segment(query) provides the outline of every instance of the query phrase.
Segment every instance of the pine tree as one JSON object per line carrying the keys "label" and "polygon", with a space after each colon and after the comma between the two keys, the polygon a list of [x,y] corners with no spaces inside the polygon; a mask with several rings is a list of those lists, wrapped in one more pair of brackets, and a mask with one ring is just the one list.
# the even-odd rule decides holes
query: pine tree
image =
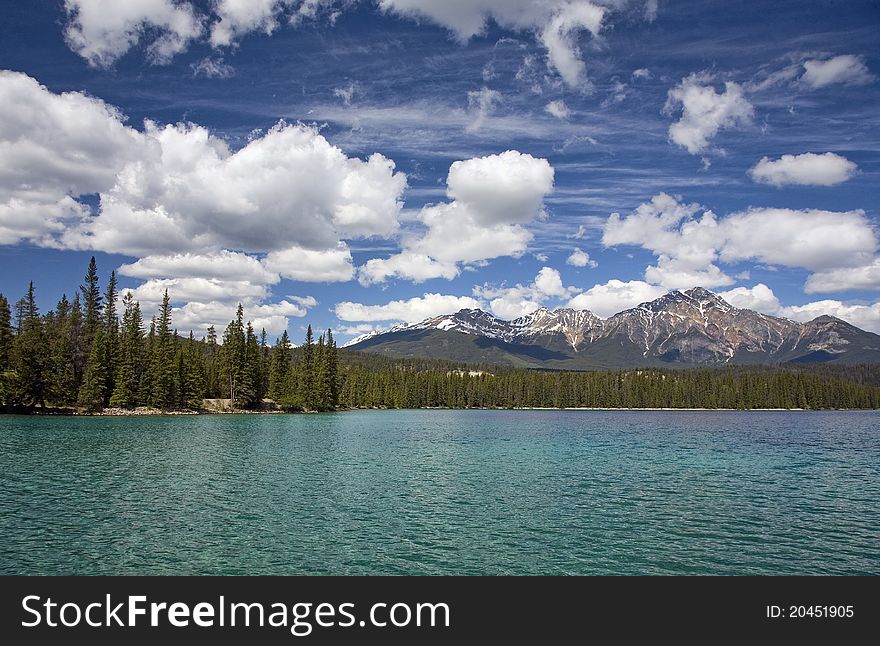
{"label": "pine tree", "polygon": [[153,380],[153,365],[156,347],[156,320],[154,316],[151,320],[144,347],[144,351],[138,397],[138,405],[150,405],[152,400]]}
{"label": "pine tree", "polygon": [[205,342],[204,355],[205,363],[205,382],[206,396],[210,398],[223,397],[220,381],[218,361],[219,349],[215,327],[211,324],[207,329],[207,336]]}
{"label": "pine tree", "polygon": [[171,331],[171,308],[169,295],[166,288],[156,321],[155,341],[150,372],[152,384],[151,405],[162,410],[173,408],[176,402],[175,391],[175,345],[174,336]]}
{"label": "pine tree", "polygon": [[8,300],[0,293],[0,373],[9,370],[11,366],[11,356],[13,340],[13,335],[11,321],[11,312]]}
{"label": "pine tree", "polygon": [[248,406],[253,398],[253,388],[247,360],[247,339],[245,333],[242,307],[239,303],[235,319],[231,321],[224,332],[221,363],[222,374],[226,387],[226,391],[234,406]]}
{"label": "pine tree", "polygon": [[119,322],[117,312],[117,281],[115,271],[112,271],[109,279],[104,298],[103,324],[105,336],[104,341],[105,345],[104,368],[106,379],[104,390],[104,404],[107,405],[115,388],[115,381],[119,366]]}
{"label": "pine tree", "polygon": [[299,375],[299,399],[306,410],[314,410],[315,396],[315,389],[314,340],[311,325],[307,327],[306,338],[301,350],[301,356],[299,364],[297,368]]}
{"label": "pine tree", "polygon": [[185,364],[186,382],[185,386],[186,396],[183,406],[190,409],[197,410],[203,408],[203,400],[205,396],[205,371],[203,357],[200,347],[196,344],[191,331],[185,355]]}
{"label": "pine tree", "polygon": [[250,321],[246,327],[245,356],[245,377],[239,390],[241,405],[248,407],[259,406],[262,398],[259,391],[259,386],[262,382],[262,352]]}
{"label": "pine tree", "polygon": [[75,323],[73,308],[64,294],[58,303],[50,326],[47,316],[47,332],[49,348],[49,366],[47,378],[48,383],[47,387],[49,400],[56,405],[63,406],[70,406],[75,405],[78,390],[76,382],[75,366],[76,354],[75,337],[73,327]]}
{"label": "pine tree", "polygon": [[135,408],[138,404],[141,377],[143,371],[144,341],[143,322],[139,304],[133,298],[132,294],[128,291],[123,298],[124,309],[119,348],[119,365],[113,393],[110,401],[111,405],[127,408]]}
{"label": "pine tree", "polygon": [[92,350],[88,362],[82,385],[79,393],[78,404],[88,412],[97,412],[103,409],[104,403],[104,390],[107,378],[106,373],[106,335],[103,327],[99,326],[95,334],[92,345]]}
{"label": "pine tree", "polygon": [[339,394],[340,396],[337,346],[333,338],[332,331],[328,328],[327,333],[326,354],[328,390],[329,395],[328,408],[332,410],[339,406]]}
{"label": "pine tree", "polygon": [[314,382],[312,408],[315,410],[322,411],[328,410],[330,405],[330,376],[324,335],[320,335],[315,348],[314,361]]}
{"label": "pine tree", "polygon": [[48,347],[45,342],[43,326],[36,303],[33,282],[30,282],[21,310],[19,326],[20,331],[13,342],[13,364],[20,390],[19,398],[25,406],[32,407],[39,405],[44,408],[47,393],[46,372],[48,361]]}
{"label": "pine tree", "polygon": [[81,338],[80,356],[80,363],[84,366],[90,357],[93,340],[97,330],[101,323],[102,299],[99,287],[99,279],[95,257],[91,256],[84,284],[79,287],[82,294],[83,318],[83,330]]}
{"label": "pine tree", "polygon": [[286,330],[284,330],[280,339],[273,349],[271,356],[269,374],[269,397],[278,403],[285,397],[291,370],[291,358],[289,337]]}

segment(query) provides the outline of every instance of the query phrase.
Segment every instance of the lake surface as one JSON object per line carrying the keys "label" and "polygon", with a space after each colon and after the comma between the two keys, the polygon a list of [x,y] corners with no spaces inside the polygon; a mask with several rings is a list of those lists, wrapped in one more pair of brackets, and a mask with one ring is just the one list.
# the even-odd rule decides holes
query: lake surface
{"label": "lake surface", "polygon": [[123,418],[0,417],[0,574],[880,574],[880,414],[873,412],[784,413],[779,412],[365,411],[317,415],[247,415]]}

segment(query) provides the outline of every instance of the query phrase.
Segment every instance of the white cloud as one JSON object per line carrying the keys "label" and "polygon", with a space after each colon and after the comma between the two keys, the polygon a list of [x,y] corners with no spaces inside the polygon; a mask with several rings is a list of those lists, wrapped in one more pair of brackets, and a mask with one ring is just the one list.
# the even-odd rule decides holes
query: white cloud
{"label": "white cloud", "polygon": [[266,268],[292,280],[307,282],[343,282],[351,280],[354,276],[354,269],[350,250],[345,243],[341,242],[333,249],[311,249],[295,246],[284,249],[269,252],[264,261]]}
{"label": "white cloud", "polygon": [[0,71],[0,205],[0,239],[7,245],[24,239],[41,245],[89,213],[88,208],[72,199],[80,195],[107,191],[115,184],[118,168],[143,156],[145,147],[142,135],[124,125],[120,111],[100,100],[75,92],[56,94],[50,92],[31,77],[16,72]]}
{"label": "white cloud", "polygon": [[[353,273],[351,254],[343,239],[395,235],[406,179],[385,156],[373,155],[365,160],[348,157],[313,128],[281,122],[266,133],[255,135],[237,152],[205,128],[194,124],[160,125],[147,121],[142,132],[128,125],[117,109],[82,93],[53,94],[26,75],[0,71],[0,243],[9,244],[25,241],[45,247],[101,250],[140,258],[119,268],[123,274],[146,280],[134,292],[148,306],[159,301],[166,287],[179,307],[184,325],[213,321],[234,302],[243,302],[256,319],[275,329],[290,316],[303,316],[310,305],[300,298],[268,304],[269,288],[283,276],[304,281],[351,280]],[[93,209],[79,198],[97,193],[99,206]],[[254,255],[268,253],[263,263]]]}
{"label": "white cloud", "polygon": [[680,84],[671,89],[668,94],[665,111],[670,114],[681,108],[681,118],[669,127],[669,137],[672,142],[684,147],[692,154],[702,153],[708,148],[711,140],[722,129],[728,129],[749,124],[754,114],[753,107],[746,97],[742,87],[736,83],[727,81],[723,92],[718,93],[711,84],[712,77],[705,73],[695,73],[683,79]]}
{"label": "white cloud", "polygon": [[391,277],[397,277],[418,283],[437,278],[454,279],[460,272],[457,263],[448,261],[438,261],[424,254],[405,251],[386,258],[374,258],[367,261],[358,271],[358,281],[365,286],[384,282]]}
{"label": "white cloud", "polygon": [[335,88],[333,91],[334,96],[340,98],[345,106],[350,106],[353,99],[358,90],[358,86],[354,83],[349,83],[347,86]]}
{"label": "white cloud", "polygon": [[346,301],[339,303],[335,306],[335,313],[340,320],[352,322],[369,321],[403,321],[409,323],[418,322],[428,318],[468,308],[472,309],[481,308],[481,303],[473,298],[431,293],[427,293],[423,296],[411,298],[407,300],[397,300],[381,305],[368,305]]}
{"label": "white cloud", "polygon": [[719,218],[709,210],[696,217],[702,207],[696,204],[684,204],[667,194],[659,194],[624,218],[614,212],[606,221],[602,241],[605,246],[638,245],[658,255],[658,264],[645,270],[645,279],[670,289],[702,285],[708,287],[733,283],[714,263],[730,263],[753,260],[768,264],[803,268],[814,271],[863,266],[873,261],[878,242],[871,224],[863,211],[835,212],[811,209],[803,210],[756,208]]}
{"label": "white cloud", "polygon": [[549,102],[545,107],[545,111],[551,115],[559,119],[564,120],[568,119],[571,115],[571,111],[564,101],[560,99]]}
{"label": "white cloud", "polygon": [[424,234],[403,239],[403,252],[387,259],[374,259],[361,269],[361,281],[367,283],[380,282],[393,275],[418,281],[438,277],[453,278],[457,273],[456,263],[475,263],[502,256],[518,256],[525,252],[532,235],[524,226],[543,214],[543,199],[553,188],[554,170],[546,160],[511,150],[500,154],[454,162],[450,168],[447,179],[447,193],[452,202],[426,206],[418,213],[418,219],[426,228]]}
{"label": "white cloud", "polygon": [[568,86],[575,87],[583,85],[586,81],[586,66],[581,57],[576,42],[577,34],[584,30],[589,31],[595,38],[599,34],[605,13],[605,9],[588,2],[572,2],[562,5],[541,30],[539,38],[548,51],[548,57],[551,67],[555,68]]}
{"label": "white cloud", "polygon": [[[190,302],[180,307],[173,308],[172,319],[175,329],[187,334],[191,329],[195,334],[202,333],[212,324],[221,338],[226,325],[234,318],[238,303],[222,302]],[[300,318],[306,316],[309,307],[314,307],[314,299],[305,298],[302,302],[291,302],[287,300],[270,304],[244,304],[244,321],[250,321],[258,335],[263,328],[271,335],[277,335],[287,328],[290,317]],[[145,314],[150,315],[153,311],[147,310]]]}
{"label": "white cloud", "polygon": [[587,267],[594,268],[599,265],[596,261],[591,259],[588,253],[576,248],[568,257],[566,260],[566,264],[577,267]]}
{"label": "white cloud", "polygon": [[279,280],[278,273],[268,268],[256,258],[242,253],[222,250],[216,253],[198,254],[188,253],[169,255],[157,255],[144,257],[133,263],[121,265],[117,271],[120,275],[144,279],[159,278],[194,278],[248,281],[257,284],[276,284]]}
{"label": "white cloud", "polygon": [[225,63],[223,57],[214,58],[206,57],[190,65],[193,72],[193,76],[197,77],[201,76],[207,78],[219,78],[223,79],[230,78],[235,75],[235,70],[232,66]]}
{"label": "white cloud", "polygon": [[660,297],[667,291],[663,288],[640,281],[622,281],[613,279],[604,284],[598,284],[568,301],[567,307],[577,309],[586,309],[603,318],[609,317],[619,312]]}
{"label": "white cloud", "polygon": [[173,56],[185,50],[192,41],[199,38],[203,32],[202,19],[189,2],[176,2],[169,0],[65,0],[64,4],[68,19],[64,32],[68,46],[92,66],[108,67],[145,37],[153,38],[146,49],[151,62],[162,64],[169,62]]}
{"label": "white cloud", "polygon": [[824,293],[854,290],[880,290],[880,259],[875,258],[869,263],[861,266],[837,268],[817,272],[808,277],[804,287],[805,293]]}
{"label": "white cloud", "polygon": [[447,180],[447,192],[450,198],[467,210],[476,223],[486,226],[498,224],[525,224],[532,220],[541,210],[544,196],[553,189],[554,171],[546,159],[539,159],[514,150],[509,150],[503,153],[454,162],[450,168]]}
{"label": "white cloud", "polygon": [[191,301],[203,303],[212,302],[231,304],[242,302],[255,303],[265,299],[268,295],[267,286],[242,280],[226,280],[199,277],[197,278],[182,278],[150,279],[130,291],[134,297],[144,305],[160,303],[166,290],[173,303],[183,303]]}
{"label": "white cloud", "polygon": [[632,77],[636,79],[651,79],[653,76],[650,70],[646,68],[640,68],[632,71]]}
{"label": "white cloud", "polygon": [[823,315],[830,315],[841,319],[864,330],[880,333],[880,303],[869,304],[849,303],[838,300],[822,300],[794,306],[783,306],[770,287],[760,283],[751,288],[742,287],[718,294],[736,307],[755,310],[769,315],[785,317],[800,322],[806,322]]}
{"label": "white cloud", "polygon": [[[294,245],[317,249],[334,249],[340,237],[389,236],[397,229],[400,197],[406,185],[405,176],[394,172],[394,162],[376,153],[365,161],[348,157],[314,129],[282,122],[235,153],[201,126],[180,124],[161,127],[148,122],[144,135],[145,158],[121,167],[114,184],[101,198],[100,214],[65,233],[60,242],[66,246],[134,254],[213,247],[230,247],[255,252],[281,249]],[[252,222],[259,215],[259,227]]]}
{"label": "white cloud", "polygon": [[860,328],[871,332],[880,333],[880,302],[872,304],[850,304],[837,300],[822,300],[798,306],[791,306],[782,308],[780,314],[788,318],[803,322],[811,320],[819,316],[826,315],[834,316]]}
{"label": "white cloud", "polygon": [[567,84],[574,87],[585,83],[585,67],[577,43],[577,36],[585,30],[597,37],[603,25],[606,9],[588,0],[464,0],[438,2],[434,0],[378,0],[378,5],[382,10],[413,17],[425,17],[449,29],[459,40],[464,41],[484,32],[487,23],[490,19],[505,28],[517,31],[529,31],[537,34],[539,40],[547,50],[549,66],[556,70]]}
{"label": "white cloud", "polygon": [[278,26],[278,14],[287,6],[293,4],[292,0],[214,0],[213,8],[217,18],[211,27],[210,38],[211,45],[215,47],[228,46],[242,36],[255,31],[260,31],[266,34],[271,34]]}
{"label": "white cloud", "polygon": [[815,90],[832,84],[863,85],[873,81],[874,77],[866,66],[864,57],[851,55],[841,55],[825,60],[808,60],[803,63],[804,73],[800,78],[800,82]]}
{"label": "white cloud", "polygon": [[750,288],[739,287],[717,294],[722,298],[735,307],[742,309],[749,309],[771,315],[778,315],[781,309],[781,305],[778,299],[772,290],[766,284],[759,283]]}
{"label": "white cloud", "polygon": [[779,187],[790,185],[832,186],[845,182],[858,172],[858,165],[835,153],[827,152],[823,154],[807,153],[796,155],[787,154],[776,160],[772,160],[765,156],[748,172],[755,182],[768,184]]}
{"label": "white cloud", "polygon": [[511,319],[526,315],[540,308],[547,301],[553,299],[569,298],[580,291],[573,287],[565,287],[558,270],[548,267],[543,267],[536,276],[532,284],[526,286],[518,284],[513,287],[486,285],[474,287],[474,295],[481,299],[488,299],[491,311],[500,318]]}
{"label": "white cloud", "polygon": [[493,112],[496,105],[501,102],[502,98],[500,93],[487,87],[483,87],[478,91],[468,91],[468,110],[472,117],[472,122],[465,128],[470,132],[476,132],[481,128],[489,115]]}

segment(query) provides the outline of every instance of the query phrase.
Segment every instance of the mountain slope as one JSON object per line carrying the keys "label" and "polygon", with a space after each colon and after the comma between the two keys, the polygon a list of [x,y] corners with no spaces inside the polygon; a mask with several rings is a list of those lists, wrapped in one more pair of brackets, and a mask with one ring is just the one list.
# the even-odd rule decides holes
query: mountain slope
{"label": "mountain slope", "polygon": [[585,310],[542,308],[531,314],[508,322],[480,310],[466,309],[453,314],[434,317],[413,325],[404,325],[353,340],[348,347],[398,357],[423,357],[459,361],[496,363],[522,367],[556,369],[599,369],[650,366],[801,362],[853,363],[880,362],[880,337],[828,315],[803,323],[734,307],[715,294],[699,287],[683,292],[675,291],[604,320]]}

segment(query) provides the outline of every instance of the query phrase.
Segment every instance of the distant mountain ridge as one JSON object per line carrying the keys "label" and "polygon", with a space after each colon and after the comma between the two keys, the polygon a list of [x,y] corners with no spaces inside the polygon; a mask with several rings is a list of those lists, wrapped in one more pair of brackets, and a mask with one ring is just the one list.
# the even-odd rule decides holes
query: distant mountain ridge
{"label": "distant mountain ridge", "polygon": [[705,288],[697,287],[684,291],[672,291],[659,298],[603,319],[586,310],[541,308],[528,315],[507,322],[479,309],[463,309],[456,313],[433,317],[416,324],[398,325],[386,331],[370,333],[352,340],[346,347],[398,357],[425,357],[458,361],[500,363],[523,367],[583,369],[620,368],[673,364],[693,365],[804,362],[862,363],[880,362],[880,336],[860,329],[833,316],[821,316],[805,324],[735,307]]}

